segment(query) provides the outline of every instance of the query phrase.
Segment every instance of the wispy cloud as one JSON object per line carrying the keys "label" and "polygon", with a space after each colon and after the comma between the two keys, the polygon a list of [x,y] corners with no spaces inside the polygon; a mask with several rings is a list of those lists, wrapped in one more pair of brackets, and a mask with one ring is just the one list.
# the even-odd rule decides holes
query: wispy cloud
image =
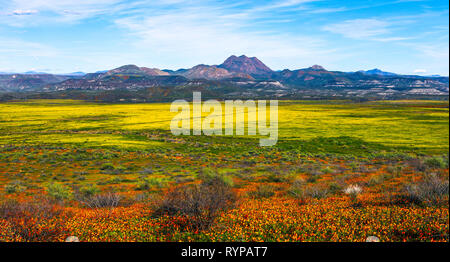
{"label": "wispy cloud", "polygon": [[286,0],[282,1],[279,1],[272,5],[277,8],[282,7],[289,7],[294,6],[305,3],[310,2],[319,1],[321,0]]}
{"label": "wispy cloud", "polygon": [[326,25],[322,27],[322,31],[330,32],[334,34],[338,34],[351,39],[384,42],[392,42],[416,39],[417,35],[400,36],[397,32],[401,32],[403,27],[408,28],[417,21],[413,20],[422,17],[427,17],[429,14],[422,14],[420,15],[412,16],[388,17],[383,19],[377,18],[370,18],[346,20],[345,21]]}
{"label": "wispy cloud", "polygon": [[376,19],[355,19],[353,20],[349,20],[342,22],[334,24],[324,26],[322,29],[329,32],[342,35],[349,38],[356,39],[366,39],[372,37],[379,36],[384,34],[389,33],[388,26],[389,28],[389,22],[383,21]]}
{"label": "wispy cloud", "polygon": [[334,13],[346,11],[350,10],[349,8],[343,7],[340,7],[336,8],[325,8],[313,9],[309,11],[308,12],[308,13],[313,14],[319,14],[330,13]]}
{"label": "wispy cloud", "polygon": [[27,10],[17,9],[12,12],[12,15],[30,15],[38,13],[38,11],[36,10]]}
{"label": "wispy cloud", "polygon": [[[7,71],[16,72],[21,70],[14,69],[14,67],[20,68],[20,64],[24,61],[31,63],[37,62],[41,59],[46,58],[59,58],[62,54],[58,50],[50,46],[46,45],[36,42],[29,41],[25,41],[18,39],[0,36],[0,57],[7,59],[0,59],[0,71]],[[29,70],[29,67],[25,70],[25,71]]]}
{"label": "wispy cloud", "polygon": [[393,36],[395,37],[379,37],[371,38],[370,40],[381,42],[394,42],[398,41],[411,40],[415,38],[416,37],[397,37]]}
{"label": "wispy cloud", "polygon": [[72,22],[115,10],[115,7],[120,4],[123,0],[77,0],[79,1],[68,0],[0,0],[0,4],[5,14],[9,14],[12,16],[0,16],[0,22],[12,26],[17,26],[38,25],[44,23],[51,23],[56,21],[61,22]]}
{"label": "wispy cloud", "polygon": [[33,57],[35,58],[40,57],[44,57],[53,56],[54,57],[60,54],[55,48],[36,42],[25,41],[18,39],[12,38],[0,37],[0,55],[13,55],[17,57]]}
{"label": "wispy cloud", "polygon": [[[281,67],[282,60],[286,65],[288,60],[292,62],[295,58],[303,63],[324,57],[336,50],[332,49],[325,49],[321,39],[306,36],[296,35],[268,30],[248,30],[247,26],[252,23],[252,16],[238,16],[227,9],[202,7],[196,6],[166,13],[154,14],[117,19],[116,24],[130,32],[135,39],[134,47],[140,49],[157,50],[158,54],[153,55],[164,55],[168,57],[176,55],[186,64],[177,64],[181,66],[192,66],[189,62],[202,63],[220,62],[230,54],[245,54],[259,57],[275,68]],[[288,6],[285,4],[277,6]]]}
{"label": "wispy cloud", "polygon": [[[370,65],[382,67],[389,65],[396,70],[411,73],[416,67],[439,73],[448,70],[448,17],[448,3],[444,1],[426,1],[427,7],[415,0],[385,0],[365,2],[358,1],[284,0],[239,1],[235,0],[165,0],[158,1],[128,0],[0,0],[0,44],[1,64],[22,64],[29,68],[59,68],[76,67],[105,69],[127,63],[135,63],[145,66],[177,68],[193,66],[198,63],[212,64],[222,62],[229,54],[256,56],[274,69],[305,67],[317,63],[329,68],[339,70],[354,70]],[[39,63],[31,64],[29,57],[39,59]],[[42,30],[45,34],[36,33]]]}
{"label": "wispy cloud", "polygon": [[421,55],[429,59],[438,60],[442,62],[446,62],[448,66],[449,54],[449,49],[448,42],[446,43],[434,43],[430,42],[432,43],[410,43],[404,44],[404,45],[414,49],[416,51]]}
{"label": "wispy cloud", "polygon": [[282,8],[288,8],[311,2],[319,1],[317,0],[285,0],[283,1],[278,1],[272,4],[267,5],[263,5],[255,10],[266,10],[264,11],[270,10]]}

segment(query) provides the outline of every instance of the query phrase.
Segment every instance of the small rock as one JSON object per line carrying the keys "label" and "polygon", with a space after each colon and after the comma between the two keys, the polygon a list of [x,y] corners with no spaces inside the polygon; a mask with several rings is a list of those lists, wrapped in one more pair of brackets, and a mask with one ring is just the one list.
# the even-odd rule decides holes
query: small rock
{"label": "small rock", "polygon": [[74,236],[70,236],[66,238],[65,242],[79,242],[79,241],[78,237]]}
{"label": "small rock", "polygon": [[366,238],[366,242],[380,242],[380,239],[378,237],[374,236],[370,236]]}

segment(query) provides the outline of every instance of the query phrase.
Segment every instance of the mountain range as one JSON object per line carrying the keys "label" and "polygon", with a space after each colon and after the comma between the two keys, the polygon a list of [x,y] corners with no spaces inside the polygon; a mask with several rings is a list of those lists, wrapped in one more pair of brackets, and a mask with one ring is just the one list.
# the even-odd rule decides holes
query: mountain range
{"label": "mountain range", "polygon": [[363,74],[372,75],[378,75],[389,76],[393,76],[397,75],[397,74],[389,72],[386,72],[381,70],[377,68],[369,70],[365,71],[363,70],[357,71],[363,73]]}
{"label": "mountain range", "polygon": [[381,93],[391,93],[403,92],[438,95],[448,95],[449,87],[449,77],[431,76],[403,75],[382,71],[378,69],[354,72],[329,71],[317,64],[304,69],[273,71],[256,57],[238,56],[232,55],[219,65],[208,65],[200,64],[188,69],[170,70],[162,70],[155,68],[139,67],[135,65],[125,65],[114,69],[89,73],[78,72],[61,75],[49,74],[37,72],[29,72],[22,74],[0,73],[0,92],[6,93],[17,92],[48,92],[72,90],[146,90],[161,90],[169,96],[173,93],[202,89],[206,91],[218,92],[222,95],[255,97],[262,96],[290,97],[308,90],[316,90],[313,92],[326,92],[332,90],[339,92],[345,91],[349,93],[358,90],[366,92],[372,90]]}

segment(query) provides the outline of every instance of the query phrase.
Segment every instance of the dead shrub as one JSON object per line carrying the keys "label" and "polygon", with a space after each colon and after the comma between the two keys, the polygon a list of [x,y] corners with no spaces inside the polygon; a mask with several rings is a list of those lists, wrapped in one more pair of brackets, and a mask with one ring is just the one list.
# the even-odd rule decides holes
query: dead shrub
{"label": "dead shrub", "polygon": [[448,201],[449,193],[449,180],[441,178],[435,174],[431,174],[419,182],[408,184],[402,191],[398,197],[402,200],[406,200],[406,202],[413,203],[419,205],[423,205],[430,206],[443,204],[444,202]]}
{"label": "dead shrub", "polygon": [[323,187],[317,186],[311,186],[306,188],[305,189],[304,194],[308,197],[316,199],[322,199],[327,197],[329,193],[328,189]]}
{"label": "dead shrub", "polygon": [[33,242],[43,242],[58,241],[64,238],[64,237],[68,232],[64,224],[65,219],[61,219],[61,216],[71,215],[63,212],[62,208],[45,199],[43,199],[30,202],[19,202],[14,200],[10,200],[0,203],[0,218],[5,220],[10,226],[13,235],[22,241]]}
{"label": "dead shrub", "polygon": [[326,187],[319,185],[312,185],[308,186],[302,183],[293,183],[289,189],[288,188],[288,193],[292,196],[299,199],[303,202],[307,202],[308,199],[321,199],[325,198],[329,195],[330,191]]}
{"label": "dead shrub", "polygon": [[154,215],[157,216],[167,215],[172,216],[181,215],[189,217],[187,225],[182,225],[180,226],[191,227],[198,229],[208,229],[218,215],[220,211],[225,210],[232,207],[237,199],[235,193],[231,190],[231,186],[222,181],[219,177],[200,184],[180,186],[169,192],[165,196],[156,208]]}
{"label": "dead shrub", "polygon": [[407,164],[415,170],[421,172],[422,172],[426,171],[426,167],[427,168],[423,161],[419,158],[413,158],[406,161]]}
{"label": "dead shrub", "polygon": [[302,205],[310,203],[317,203],[318,200],[328,197],[331,193],[328,187],[324,184],[308,185],[305,181],[297,179],[291,185],[287,191],[289,195],[299,200],[297,204]]}

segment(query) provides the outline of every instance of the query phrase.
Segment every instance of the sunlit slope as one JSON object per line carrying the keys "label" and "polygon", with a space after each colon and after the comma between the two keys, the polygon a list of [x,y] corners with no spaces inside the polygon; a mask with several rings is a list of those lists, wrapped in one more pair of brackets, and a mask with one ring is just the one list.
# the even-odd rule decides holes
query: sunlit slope
{"label": "sunlit slope", "polygon": [[[448,102],[425,101],[398,102],[354,103],[346,102],[279,101],[279,139],[298,140],[308,140],[318,137],[338,137],[345,136],[359,138],[367,142],[374,142],[389,146],[428,148],[436,150],[448,151],[449,133],[449,119]],[[67,100],[35,100],[27,102],[0,103],[0,144],[43,143],[79,143],[126,147],[161,146],[165,143],[134,138],[124,134],[130,131],[144,131],[161,130],[169,131],[171,119],[177,114],[170,111],[170,103],[140,104],[101,104]]]}

